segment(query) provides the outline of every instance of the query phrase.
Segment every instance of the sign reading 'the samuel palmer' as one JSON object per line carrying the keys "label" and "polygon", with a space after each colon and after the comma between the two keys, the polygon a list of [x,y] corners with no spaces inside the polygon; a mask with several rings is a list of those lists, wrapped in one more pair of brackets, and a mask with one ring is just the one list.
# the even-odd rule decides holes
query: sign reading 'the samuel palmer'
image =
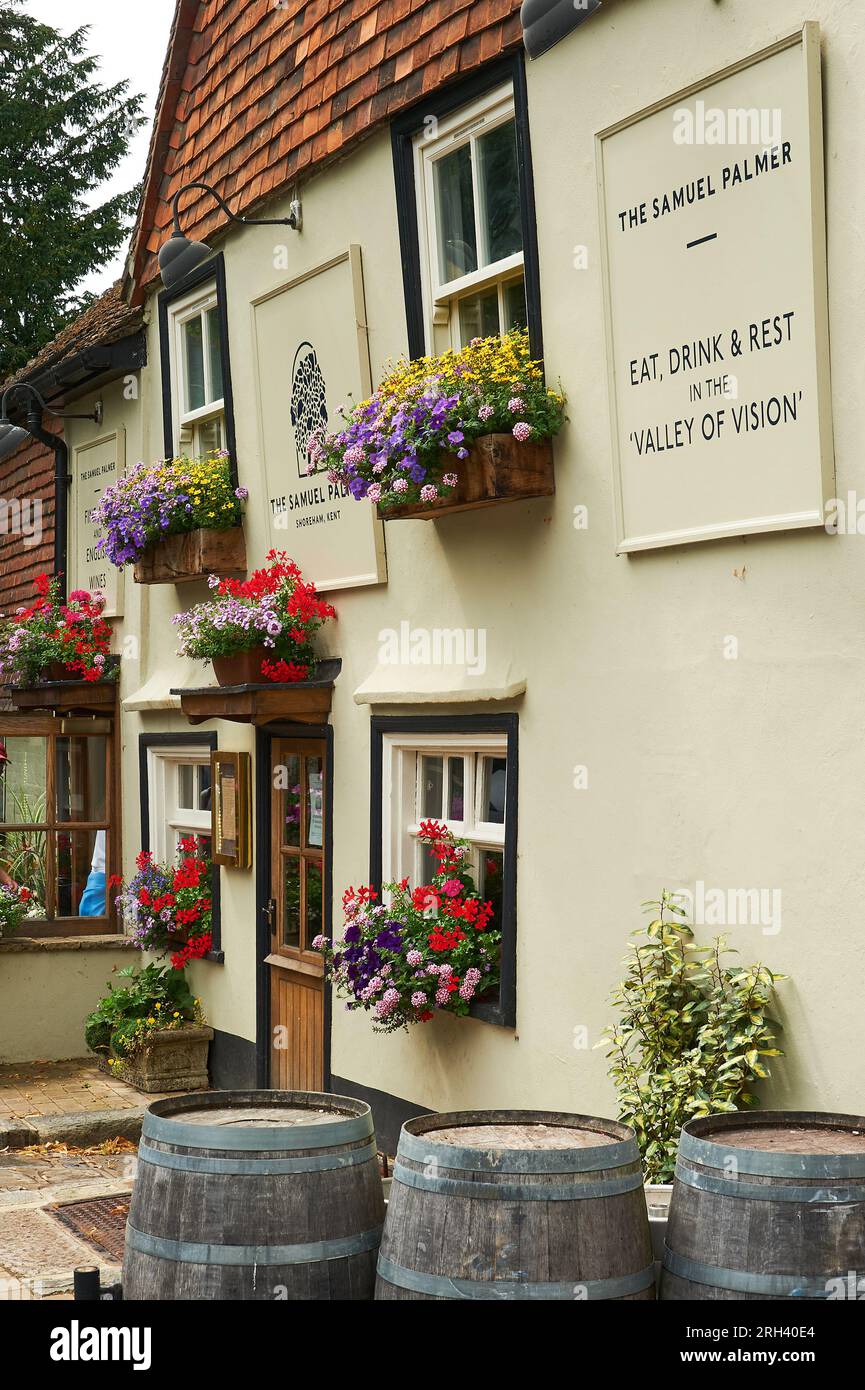
{"label": "sign reading 'the samuel palmer'", "polygon": [[802,31],[597,135],[619,551],[631,551],[724,536],[822,524],[833,477],[828,354],[819,47],[819,26],[808,22]]}
{"label": "sign reading 'the samuel palmer'", "polygon": [[325,471],[309,472],[308,442],[314,430],[340,428],[339,408],[370,396],[372,388],[359,246],[352,246],[349,251],[268,294],[253,304],[260,408],[260,428],[267,486],[266,501],[269,530],[274,548],[287,550],[308,579],[324,590],[381,582],[386,578],[382,527],[373,505],[354,500],[341,485],[330,482]]}
{"label": "sign reading 'the samuel palmer'", "polygon": [[125,430],[121,427],[116,431],[75,448],[71,513],[71,571],[69,589],[78,587],[101,592],[106,600],[105,615],[112,616],[122,613],[122,573],[109,563],[102,552],[95,549],[101,532],[92,519],[92,511],[107,487],[115,483],[125,467]]}

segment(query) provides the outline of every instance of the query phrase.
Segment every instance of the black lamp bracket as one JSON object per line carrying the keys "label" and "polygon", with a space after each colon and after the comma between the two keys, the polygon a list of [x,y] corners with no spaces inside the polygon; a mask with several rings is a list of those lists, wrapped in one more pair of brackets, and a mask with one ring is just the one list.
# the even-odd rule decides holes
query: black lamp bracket
{"label": "black lamp bracket", "polygon": [[299,231],[302,224],[301,205],[298,199],[291,202],[291,211],[288,218],[278,219],[262,219],[250,218],[234,214],[216,190],[206,183],[194,180],[180,188],[172,199],[173,237],[184,236],[180,226],[179,213],[179,200],[184,193],[192,189],[199,189],[210,194],[230,220],[246,225],[277,225],[288,226]]}

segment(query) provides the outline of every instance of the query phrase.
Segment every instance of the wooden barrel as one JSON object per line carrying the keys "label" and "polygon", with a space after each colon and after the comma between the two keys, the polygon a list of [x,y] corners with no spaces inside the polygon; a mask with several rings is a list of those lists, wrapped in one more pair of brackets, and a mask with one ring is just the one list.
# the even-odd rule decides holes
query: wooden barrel
{"label": "wooden barrel", "polygon": [[268,1091],[195,1093],[150,1104],[143,1121],[136,1179],[127,1224],[123,1279],[124,1298],[146,1300],[369,1300],[373,1297],[376,1256],[385,1212],[370,1107],[351,1098],[315,1093]]}
{"label": "wooden barrel", "polygon": [[401,1132],[378,1266],[377,1300],[475,1299],[480,1300],[646,1300],[655,1298],[653,1259],[639,1153],[632,1129],[612,1121],[556,1112],[491,1111],[429,1115],[407,1122]]}
{"label": "wooden barrel", "polygon": [[682,1129],[664,1255],[660,1297],[665,1300],[766,1300],[847,1298],[865,1269],[865,1117],[819,1113],[754,1111],[713,1116],[688,1122]]}

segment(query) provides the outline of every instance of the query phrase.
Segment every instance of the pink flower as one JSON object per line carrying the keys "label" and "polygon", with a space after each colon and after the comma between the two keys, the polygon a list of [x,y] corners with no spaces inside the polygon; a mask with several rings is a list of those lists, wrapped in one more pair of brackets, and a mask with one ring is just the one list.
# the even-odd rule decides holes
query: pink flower
{"label": "pink flower", "polygon": [[462,885],[458,879],[449,879],[444,884],[442,890],[447,896],[452,897],[458,896],[462,889]]}
{"label": "pink flower", "polygon": [[423,960],[422,953],[416,949],[409,950],[406,957],[407,963],[411,966],[416,966],[421,964]]}
{"label": "pink flower", "polygon": [[324,935],[320,934],[313,938],[311,945],[313,950],[319,951],[323,949],[327,942],[327,939]]}
{"label": "pink flower", "polygon": [[438,490],[436,486],[431,484],[427,484],[421,489],[420,496],[421,501],[426,503],[433,502],[438,497]]}
{"label": "pink flower", "polygon": [[406,492],[409,486],[408,481],[404,478],[398,478],[392,483],[392,492],[399,494]]}
{"label": "pink flower", "polygon": [[424,1007],[427,1003],[427,997],[425,993],[421,991],[416,991],[411,996],[411,1002],[413,1007],[417,1009]]}
{"label": "pink flower", "polygon": [[524,414],[526,408],[524,400],[519,397],[514,397],[508,401],[508,410],[513,414]]}
{"label": "pink flower", "polygon": [[478,414],[479,418],[483,421],[489,420],[494,414],[494,409],[490,404],[485,404],[480,407]]}
{"label": "pink flower", "polygon": [[530,425],[524,421],[516,424],[513,428],[513,436],[520,442],[525,442],[529,440],[532,433],[532,429]]}
{"label": "pink flower", "polygon": [[459,994],[462,999],[467,1001],[471,999],[475,991],[475,986],[466,980],[459,988]]}
{"label": "pink flower", "polygon": [[445,487],[452,488],[457,486],[458,480],[457,474],[453,473],[447,473],[443,475],[442,482]]}
{"label": "pink flower", "polygon": [[363,448],[356,444],[351,446],[346,450],[342,461],[345,466],[358,465],[364,462],[366,456]]}
{"label": "pink flower", "polygon": [[368,500],[374,503],[380,502],[382,491],[380,483],[374,483],[369,486],[367,493]]}
{"label": "pink flower", "polygon": [[446,988],[439,988],[435,994],[435,1002],[440,1005],[446,1005],[450,997],[450,991]]}

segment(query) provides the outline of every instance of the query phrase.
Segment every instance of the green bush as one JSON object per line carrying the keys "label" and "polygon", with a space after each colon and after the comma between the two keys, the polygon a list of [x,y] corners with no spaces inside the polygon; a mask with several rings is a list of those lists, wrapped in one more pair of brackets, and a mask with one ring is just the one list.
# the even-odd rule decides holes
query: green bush
{"label": "green bush", "polygon": [[758,1103],[749,1086],[771,1075],[765,1059],[783,1054],[773,1043],[781,1025],[768,1014],[776,981],[785,978],[761,964],[746,967],[724,964],[724,957],[735,953],[720,936],[708,947],[697,946],[685,912],[673,895],[663,892],[660,902],[643,904],[654,919],[636,932],[631,955],[625,958],[628,974],[611,998],[622,1014],[618,1023],[606,1029],[600,1046],[609,1044],[610,1073],[618,1093],[620,1120],[635,1127],[648,1182],[660,1183],[672,1181],[681,1126],[691,1118],[752,1107]]}
{"label": "green bush", "polygon": [[118,972],[118,977],[130,981],[122,987],[114,987],[109,981],[108,992],[85,1021],[85,1040],[91,1050],[105,1055],[115,1053],[129,1057],[147,1041],[148,1034],[163,1029],[180,1027],[188,1023],[204,1023],[200,1003],[190,990],[184,971],[152,963],[137,971],[131,965]]}

